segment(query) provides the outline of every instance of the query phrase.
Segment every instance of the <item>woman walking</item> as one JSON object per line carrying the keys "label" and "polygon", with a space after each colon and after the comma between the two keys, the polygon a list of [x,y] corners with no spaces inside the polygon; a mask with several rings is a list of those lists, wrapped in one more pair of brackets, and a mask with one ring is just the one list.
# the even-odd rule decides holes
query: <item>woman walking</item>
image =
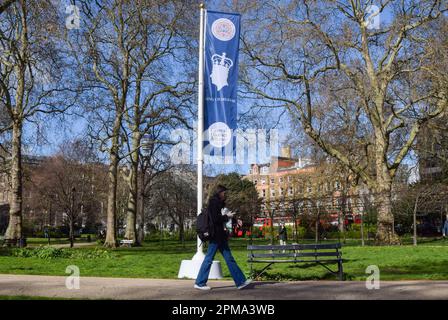
{"label": "woman walking", "polygon": [[209,200],[207,209],[210,220],[210,232],[211,234],[207,252],[195,282],[194,288],[201,290],[210,290],[211,288],[206,285],[207,283],[212,263],[218,249],[224,258],[237,288],[242,289],[251,283],[251,280],[246,279],[243,273],[237,264],[232,254],[228,244],[228,235],[223,224],[233,217],[233,213],[227,210],[225,215],[222,214],[222,210],[225,206],[225,201],[227,188],[219,184],[214,194]]}

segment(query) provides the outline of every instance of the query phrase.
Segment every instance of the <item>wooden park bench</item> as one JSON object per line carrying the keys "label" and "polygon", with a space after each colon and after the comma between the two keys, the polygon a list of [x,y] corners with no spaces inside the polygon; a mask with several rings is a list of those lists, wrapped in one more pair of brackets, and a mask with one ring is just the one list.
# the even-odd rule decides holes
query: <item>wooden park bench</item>
{"label": "wooden park bench", "polygon": [[[250,262],[251,274],[253,274],[252,265],[254,263],[268,263],[253,279],[257,278],[273,264],[278,263],[298,263],[311,264],[313,263],[321,265],[334,275],[337,275],[338,279],[342,281],[344,280],[342,259],[341,244],[339,243],[332,244],[304,244],[282,245],[251,245],[247,246],[248,254],[248,262]],[[338,270],[333,272],[327,265],[330,264],[338,264]]]}
{"label": "wooden park bench", "polygon": [[134,242],[134,240],[122,239],[124,240],[120,240],[120,245],[123,246],[131,247]]}
{"label": "wooden park bench", "polygon": [[27,246],[27,240],[26,238],[14,239],[6,239],[3,237],[1,237],[0,240],[0,246],[7,247],[18,247],[23,248]]}

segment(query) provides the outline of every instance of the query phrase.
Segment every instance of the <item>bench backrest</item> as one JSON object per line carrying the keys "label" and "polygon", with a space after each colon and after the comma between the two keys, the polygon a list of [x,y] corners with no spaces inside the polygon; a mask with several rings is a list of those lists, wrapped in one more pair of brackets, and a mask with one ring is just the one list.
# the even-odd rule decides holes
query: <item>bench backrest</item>
{"label": "bench backrest", "polygon": [[332,243],[330,244],[302,244],[280,245],[249,245],[248,244],[247,249],[252,251],[255,250],[311,250],[334,249],[339,249],[342,247],[340,243]]}
{"label": "bench backrest", "polygon": [[306,244],[284,245],[248,245],[247,248],[250,252],[248,255],[249,261],[270,261],[275,260],[280,262],[283,261],[309,261],[323,259],[321,260],[332,259],[340,259],[342,254],[340,250],[342,245],[339,243],[334,243],[332,244]]}

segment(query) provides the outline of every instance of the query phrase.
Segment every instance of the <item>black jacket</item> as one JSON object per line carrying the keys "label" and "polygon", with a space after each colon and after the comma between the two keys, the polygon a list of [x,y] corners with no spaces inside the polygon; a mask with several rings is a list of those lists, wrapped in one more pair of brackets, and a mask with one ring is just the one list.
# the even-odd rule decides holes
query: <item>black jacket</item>
{"label": "black jacket", "polygon": [[286,241],[287,239],[287,231],[286,227],[284,227],[280,226],[279,229],[279,239],[282,240]]}
{"label": "black jacket", "polygon": [[225,205],[224,201],[220,200],[216,194],[215,196],[211,197],[208,204],[208,211],[210,219],[210,228],[211,233],[210,240],[215,242],[222,243],[228,239],[228,235],[224,227],[224,223],[228,222],[228,218],[226,215],[222,216],[221,211]]}

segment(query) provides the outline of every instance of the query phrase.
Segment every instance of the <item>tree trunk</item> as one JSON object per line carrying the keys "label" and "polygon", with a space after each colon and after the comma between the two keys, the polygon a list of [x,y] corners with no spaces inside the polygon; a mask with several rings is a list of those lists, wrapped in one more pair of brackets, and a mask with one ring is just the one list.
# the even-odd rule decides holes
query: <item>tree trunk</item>
{"label": "tree trunk", "polygon": [[116,155],[111,154],[110,158],[110,162],[108,176],[108,192],[107,215],[107,226],[106,237],[105,241],[104,246],[113,248],[117,246],[116,233],[116,204],[117,182],[117,168],[118,160]]}
{"label": "tree trunk", "polygon": [[[135,245],[138,245],[138,241],[136,229],[137,212],[138,202],[138,175],[139,155],[139,151],[138,149],[140,145],[141,136],[139,132],[134,131],[132,143],[131,164],[131,170],[129,178],[129,194],[127,208],[127,219],[125,237],[126,238],[134,241]],[[138,130],[138,128],[134,128],[134,130]]]}
{"label": "tree trunk", "polygon": [[23,191],[22,180],[22,156],[21,152],[22,122],[18,121],[14,121],[13,127],[12,146],[11,171],[11,187],[9,197],[9,204],[10,208],[9,213],[9,223],[4,237],[7,243],[18,244],[18,240],[22,237],[22,195]]}
{"label": "tree trunk", "polygon": [[392,196],[391,192],[392,188],[392,178],[391,173],[387,165],[386,154],[387,156],[387,146],[382,132],[375,132],[376,139],[375,158],[376,180],[376,185],[378,216],[376,240],[376,243],[380,245],[392,245],[400,243],[399,239],[394,230],[394,219],[392,211]]}
{"label": "tree trunk", "polygon": [[298,243],[298,232],[297,217],[297,213],[293,215],[294,223],[295,233],[294,240],[295,238],[295,243]]}
{"label": "tree trunk", "polygon": [[119,163],[118,152],[119,136],[122,117],[121,113],[116,116],[114,123],[112,142],[112,145],[110,151],[110,161],[108,175],[108,192],[107,215],[107,228],[106,237],[104,245],[106,247],[114,248],[117,247],[116,230],[116,199],[117,195],[118,173],[118,161]]}
{"label": "tree trunk", "polygon": [[74,222],[73,215],[70,219],[69,228],[70,247],[71,248],[75,247],[74,246]]}
{"label": "tree trunk", "polygon": [[182,218],[179,224],[179,240],[182,244],[183,246],[184,244],[184,222]]}
{"label": "tree trunk", "polygon": [[340,208],[338,216],[338,228],[340,233],[343,234],[344,232],[344,215],[342,211],[342,208]]}
{"label": "tree trunk", "polygon": [[418,207],[419,195],[417,195],[414,206],[413,215],[413,245],[416,246],[417,246],[417,218],[416,220],[417,211]]}
{"label": "tree trunk", "polygon": [[364,221],[363,214],[364,216],[363,211],[360,216],[361,216],[361,245],[363,246],[365,245],[364,236]]}
{"label": "tree trunk", "polygon": [[72,186],[70,203],[69,222],[69,233],[70,247],[73,248],[74,244],[74,222],[75,212],[74,214],[75,206],[75,194],[76,190],[74,186],[73,188]]}
{"label": "tree trunk", "polygon": [[384,190],[380,191],[377,197],[378,205],[378,218],[376,240],[377,244],[383,245],[384,244],[390,245],[399,244],[400,242],[398,237],[393,229],[394,222],[394,218],[392,212],[391,190]]}
{"label": "tree trunk", "polygon": [[345,226],[345,208],[344,204],[343,204],[339,206],[338,221],[338,229],[341,235],[342,235],[344,245],[346,243]]}
{"label": "tree trunk", "polygon": [[143,169],[140,175],[140,177],[139,198],[139,202],[137,203],[141,204],[137,206],[137,210],[139,219],[138,223],[138,227],[139,243],[141,244],[144,242],[145,238],[145,185],[145,173]]}

